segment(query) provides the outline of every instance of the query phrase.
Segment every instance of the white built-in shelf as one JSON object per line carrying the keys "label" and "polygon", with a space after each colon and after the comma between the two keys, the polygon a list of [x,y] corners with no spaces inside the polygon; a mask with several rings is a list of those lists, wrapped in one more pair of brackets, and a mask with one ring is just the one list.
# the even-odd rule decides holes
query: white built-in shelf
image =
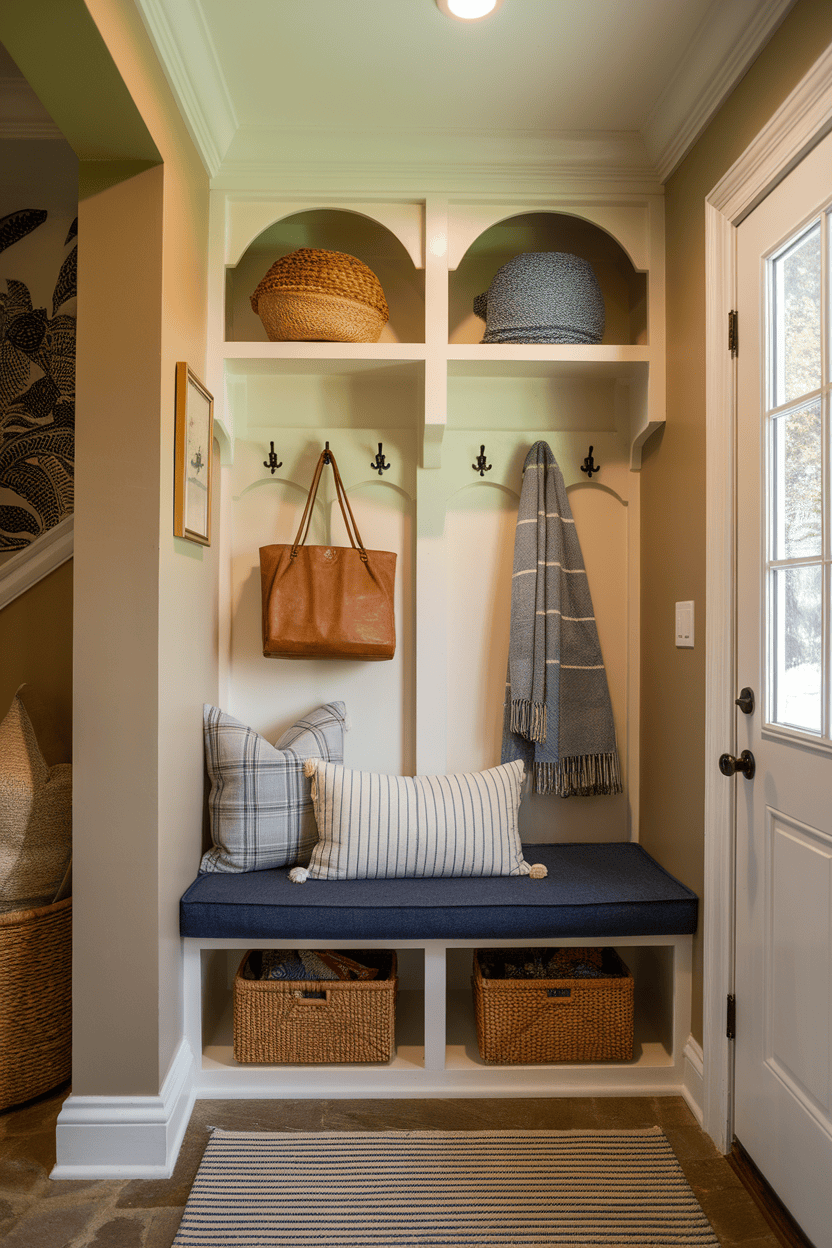
{"label": "white built-in shelf", "polygon": [[[604,473],[581,497],[618,526],[600,538],[627,569],[626,688],[621,714],[630,827],[638,828],[639,478],[642,446],[664,420],[664,244],[661,196],[622,193],[611,201],[585,188],[558,201],[543,177],[524,202],[438,194],[378,198],[366,193],[317,205],[301,192],[278,199],[252,193],[212,191],[208,324],[208,377],[225,460],[237,453],[229,482],[241,529],[255,552],[263,533],[292,528],[287,519],[304,495],[322,440],[332,437],[347,488],[373,495],[385,520],[402,515],[402,566],[410,569],[401,618],[411,630],[400,687],[415,772],[445,772],[448,759],[450,610],[444,592],[454,565],[448,519],[457,498],[456,533],[468,534],[469,512],[487,499],[494,512],[517,496],[528,445],[539,437],[551,442],[569,487],[586,482],[580,467],[591,445]],[[469,976],[472,941],[393,941],[411,956],[410,970],[400,981],[395,1057],[386,1065],[254,1066],[234,1062],[230,1027],[232,953],[281,942],[184,940],[186,1033],[196,1057],[196,1092],[202,1097],[675,1094],[684,1086],[683,1051],[690,1029],[691,936],[569,941],[495,941],[491,944],[606,944],[629,949],[636,961],[636,1054],[630,1063],[493,1067],[478,1058]],[[269,342],[248,298],[275,259],[301,246],[343,251],[358,257],[377,272],[391,310],[379,343]],[[503,263],[522,251],[570,250],[593,263],[606,301],[606,336],[600,345],[481,344],[485,324],[473,314],[473,302]],[[227,604],[238,639],[256,617],[259,590],[244,540],[237,551],[239,598]],[[253,625],[250,639],[237,645],[242,697],[260,675]],[[371,459],[381,438],[392,469],[382,478],[372,472]],[[480,479],[472,463],[483,443],[493,470]],[[264,463],[271,439],[284,466],[272,476]],[[400,691],[392,683],[391,713],[398,714]],[[423,970],[413,983],[413,955]]]}
{"label": "white built-in shelf", "polygon": [[592,373],[613,374],[624,378],[632,375],[635,370],[649,366],[651,349],[640,345],[506,344],[463,344],[448,346],[447,353],[449,374],[459,376],[537,376],[556,373],[586,376]]}
{"label": "white built-in shelf", "polygon": [[[581,940],[415,941],[390,942],[399,950],[400,983],[396,1004],[395,1051],[390,1062],[361,1064],[238,1064],[233,1055],[232,972],[244,947],[285,947],[298,942],[205,938],[185,939],[185,997],[186,1035],[197,1057],[195,1085],[199,1097],[314,1097],[462,1095],[501,1095],[638,1094],[679,1094],[683,1080],[683,1046],[690,1033],[691,936],[586,938]],[[633,1060],[616,1062],[507,1065],[484,1062],[479,1055],[473,999],[468,981],[473,947],[526,945],[614,945],[630,969],[636,986]],[[327,947],[355,948],[355,941],[328,941]],[[359,941],[362,947],[390,947],[387,941]]]}
{"label": "white built-in shelf", "polygon": [[[365,199],[316,207],[304,199],[276,201],[214,193],[210,326],[213,341],[210,386],[217,399],[216,416],[227,437],[225,450],[232,453],[235,431],[266,423],[252,414],[252,396],[239,383],[263,377],[316,380],[327,386],[325,403],[335,414],[332,426],[364,428],[368,423],[364,394],[350,380],[362,374],[367,384],[420,386],[417,416],[409,395],[405,424],[420,430],[422,467],[440,468],[445,429],[473,427],[461,409],[478,410],[478,392],[463,387],[483,380],[527,386],[540,381],[557,388],[551,419],[553,432],[570,427],[617,433],[631,468],[639,468],[643,443],[664,420],[663,269],[661,218],[649,196],[629,204],[564,201],[563,205],[533,196],[526,205],[453,201],[434,196],[374,204]],[[273,260],[301,245],[357,254],[379,276],[391,311],[379,343],[269,342],[249,303],[249,295]],[[533,250],[573,250],[591,260],[603,291],[608,316],[604,342],[598,345],[481,344],[485,323],[473,315],[473,299],[512,255]],[[268,390],[253,398],[274,414],[275,429],[305,426],[304,406],[321,411],[321,394],[296,388],[284,408]],[[523,411],[541,408],[532,388],[507,405],[506,429],[523,429]],[[331,387],[338,377],[346,381],[339,395]],[[320,428],[319,416],[307,422]]]}
{"label": "white built-in shelf", "polygon": [[398,362],[423,362],[427,356],[425,344],[390,343],[276,342],[272,343],[242,343],[226,344],[223,354],[227,372],[235,375],[290,372],[326,375],[332,372],[360,371]]}

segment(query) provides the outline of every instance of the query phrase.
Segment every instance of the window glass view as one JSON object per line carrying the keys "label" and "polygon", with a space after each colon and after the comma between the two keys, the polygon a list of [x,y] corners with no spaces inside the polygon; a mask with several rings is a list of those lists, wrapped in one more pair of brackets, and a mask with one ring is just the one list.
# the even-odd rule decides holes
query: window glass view
{"label": "window glass view", "polygon": [[828,252],[830,216],[828,212],[782,246],[768,261],[767,407],[768,443],[767,681],[769,722],[817,736],[829,737],[829,630],[830,560],[828,460],[829,432],[829,352],[824,347],[824,326],[828,320],[830,278]]}

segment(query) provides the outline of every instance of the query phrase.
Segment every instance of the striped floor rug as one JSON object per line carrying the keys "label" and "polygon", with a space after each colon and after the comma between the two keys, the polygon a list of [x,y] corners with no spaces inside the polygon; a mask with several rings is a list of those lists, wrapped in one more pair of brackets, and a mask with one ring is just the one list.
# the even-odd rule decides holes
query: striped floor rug
{"label": "striped floor rug", "polygon": [[718,1241],[690,1188],[664,1134],[657,1127],[646,1131],[598,1132],[505,1131],[495,1132],[259,1133],[214,1131],[199,1169],[173,1248],[417,1248],[523,1248],[537,1246],[664,1248],[718,1248]]}

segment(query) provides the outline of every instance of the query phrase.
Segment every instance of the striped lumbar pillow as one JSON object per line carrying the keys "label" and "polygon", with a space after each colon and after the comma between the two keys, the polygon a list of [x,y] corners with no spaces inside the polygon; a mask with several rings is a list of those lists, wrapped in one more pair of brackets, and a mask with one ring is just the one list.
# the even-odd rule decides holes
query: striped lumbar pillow
{"label": "striped lumbar pillow", "polygon": [[323,879],[528,875],[531,869],[523,858],[518,829],[518,812],[525,766],[520,759],[479,773],[407,777],[355,771],[333,763],[309,759],[305,773],[312,778],[312,796],[319,837],[307,869],[291,872],[294,883],[310,878]]}
{"label": "striped lumbar pillow", "polygon": [[209,705],[204,706],[205,757],[211,783],[209,807],[213,847],[202,856],[201,872],[242,872],[288,866],[306,862],[318,836],[308,780],[304,775],[304,762],[312,757],[342,761],[347,708],[341,701],[321,706],[297,722],[272,746],[264,737],[220,709]]}

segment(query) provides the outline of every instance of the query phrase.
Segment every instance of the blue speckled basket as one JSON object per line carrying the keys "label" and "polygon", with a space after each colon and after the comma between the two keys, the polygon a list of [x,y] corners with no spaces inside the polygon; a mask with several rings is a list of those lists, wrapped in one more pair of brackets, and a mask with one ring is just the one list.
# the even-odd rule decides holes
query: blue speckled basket
{"label": "blue speckled basket", "polygon": [[586,260],[568,253],[552,252],[521,253],[501,267],[495,275],[487,291],[474,299],[474,313],[487,322],[483,343],[559,343],[598,344],[603,338],[605,319],[603,295],[592,267]]}

